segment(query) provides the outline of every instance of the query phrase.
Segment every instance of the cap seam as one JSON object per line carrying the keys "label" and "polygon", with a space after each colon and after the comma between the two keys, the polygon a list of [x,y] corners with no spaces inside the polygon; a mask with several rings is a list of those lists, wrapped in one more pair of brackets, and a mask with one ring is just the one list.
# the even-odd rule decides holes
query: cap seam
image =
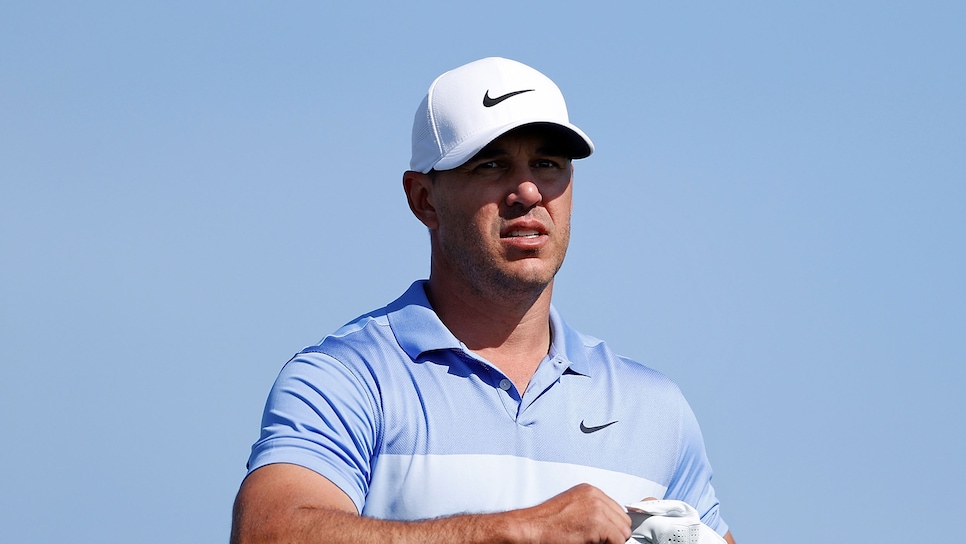
{"label": "cap seam", "polygon": [[444,74],[436,78],[430,87],[427,93],[427,109],[435,145],[437,149],[437,159],[428,166],[431,171],[442,158],[444,151],[442,148],[442,142],[436,120],[434,99],[436,84],[446,75]]}

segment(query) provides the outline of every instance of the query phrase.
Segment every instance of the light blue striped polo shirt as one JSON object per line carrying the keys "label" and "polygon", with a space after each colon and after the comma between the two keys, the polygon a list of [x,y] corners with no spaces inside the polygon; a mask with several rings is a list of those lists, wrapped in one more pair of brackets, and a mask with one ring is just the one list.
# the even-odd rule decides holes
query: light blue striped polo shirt
{"label": "light blue striped polo shirt", "polygon": [[292,463],[314,470],[336,484],[352,499],[362,515],[386,519],[417,520],[462,513],[496,512],[535,505],[581,482],[596,485],[621,505],[652,497],[687,501],[701,513],[703,522],[722,534],[727,532],[711,482],[712,474],[697,421],[678,387],[661,373],[613,353],[602,341],[573,331],[551,308],[552,346],[522,395],[500,370],[467,349],[439,320],[425,296],[423,280],[390,305],[359,318],[295,356],[283,368],[267,400],[260,439],[254,444],[248,470],[274,463]]}

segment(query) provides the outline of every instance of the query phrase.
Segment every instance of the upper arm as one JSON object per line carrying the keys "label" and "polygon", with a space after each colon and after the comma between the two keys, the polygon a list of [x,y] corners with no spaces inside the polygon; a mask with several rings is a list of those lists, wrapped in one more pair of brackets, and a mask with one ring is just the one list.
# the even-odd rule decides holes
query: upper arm
{"label": "upper arm", "polygon": [[231,539],[233,543],[243,542],[256,535],[274,534],[280,530],[291,526],[300,512],[306,510],[331,510],[357,515],[357,511],[353,501],[341,489],[326,478],[311,470],[297,465],[279,463],[264,466],[253,471],[244,480],[234,503]]}

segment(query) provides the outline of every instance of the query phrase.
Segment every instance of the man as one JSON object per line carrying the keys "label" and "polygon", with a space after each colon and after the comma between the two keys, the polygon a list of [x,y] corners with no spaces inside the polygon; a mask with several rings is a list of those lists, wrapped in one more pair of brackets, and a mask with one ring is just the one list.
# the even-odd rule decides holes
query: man
{"label": "man", "polygon": [[554,83],[534,69],[507,59],[487,58],[443,74],[432,85],[414,117],[412,168],[402,176],[410,209],[430,232],[431,268],[429,280],[417,282],[398,300],[353,322],[292,358],[283,368],[267,402],[261,439],[254,445],[247,476],[236,498],[232,542],[409,542],[420,543],[485,542],[624,543],[631,535],[631,520],[622,506],[649,497],[680,499],[695,507],[710,528],[727,534],[710,481],[711,473],[696,420],[677,387],[661,374],[612,353],[603,342],[571,330],[550,305],[554,277],[563,262],[569,240],[573,160],[591,155],[594,144],[569,119],[564,99]]}

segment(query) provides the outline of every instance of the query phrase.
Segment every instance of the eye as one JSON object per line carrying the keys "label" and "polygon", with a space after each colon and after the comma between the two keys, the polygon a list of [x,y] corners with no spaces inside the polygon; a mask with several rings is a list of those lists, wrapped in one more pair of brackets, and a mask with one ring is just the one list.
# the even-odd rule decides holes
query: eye
{"label": "eye", "polygon": [[535,161],[533,165],[537,168],[553,168],[558,169],[563,168],[564,161],[547,158],[542,158]]}
{"label": "eye", "polygon": [[472,172],[483,173],[491,172],[493,171],[502,168],[503,166],[501,162],[497,160],[489,160],[487,161],[482,161],[472,167]]}

